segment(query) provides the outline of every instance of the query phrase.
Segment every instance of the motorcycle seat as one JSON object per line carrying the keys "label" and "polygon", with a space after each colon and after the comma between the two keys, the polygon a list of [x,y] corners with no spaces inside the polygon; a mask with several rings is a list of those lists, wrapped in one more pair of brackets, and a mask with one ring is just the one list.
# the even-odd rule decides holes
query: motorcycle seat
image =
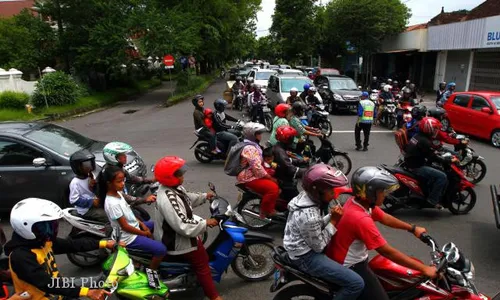
{"label": "motorcycle seat", "polygon": [[245,193],[251,193],[249,194],[259,195],[259,194],[253,191],[246,187],[244,183],[238,183],[240,184],[236,184],[236,187],[241,190]]}
{"label": "motorcycle seat", "polygon": [[426,182],[425,178],[419,176],[413,173],[406,169],[399,167],[395,167],[384,165],[382,166],[390,172],[394,174],[394,173],[398,173],[404,175],[408,177],[413,178],[420,182]]}

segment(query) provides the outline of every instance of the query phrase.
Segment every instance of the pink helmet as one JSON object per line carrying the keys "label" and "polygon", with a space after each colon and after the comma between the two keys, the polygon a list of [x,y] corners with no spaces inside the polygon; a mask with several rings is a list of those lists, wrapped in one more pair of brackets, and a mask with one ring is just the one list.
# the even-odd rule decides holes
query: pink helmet
{"label": "pink helmet", "polygon": [[348,184],[348,180],[346,176],[339,170],[329,165],[325,164],[316,164],[308,169],[303,175],[302,184],[303,189],[307,192],[311,199],[318,204],[320,204],[323,202],[322,195],[325,190],[329,189],[333,189],[346,186]]}

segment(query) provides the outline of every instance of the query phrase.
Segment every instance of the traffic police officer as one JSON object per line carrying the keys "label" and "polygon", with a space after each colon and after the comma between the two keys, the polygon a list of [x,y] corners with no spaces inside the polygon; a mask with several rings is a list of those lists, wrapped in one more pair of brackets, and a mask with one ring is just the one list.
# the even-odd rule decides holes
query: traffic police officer
{"label": "traffic police officer", "polygon": [[[361,150],[366,151],[368,150],[369,141],[369,137],[374,118],[375,112],[375,104],[368,99],[369,95],[366,91],[361,94],[361,100],[358,106],[358,119],[355,128],[355,134],[356,150],[359,151]],[[363,149],[361,146],[361,139],[360,134],[363,129],[364,138]]]}

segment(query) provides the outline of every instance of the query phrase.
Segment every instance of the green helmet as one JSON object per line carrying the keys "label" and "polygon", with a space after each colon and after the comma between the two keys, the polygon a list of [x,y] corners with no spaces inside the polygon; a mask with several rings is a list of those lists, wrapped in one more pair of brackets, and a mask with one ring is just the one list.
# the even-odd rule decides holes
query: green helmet
{"label": "green helmet", "polygon": [[126,153],[124,154],[129,153],[133,151],[133,148],[129,145],[125,143],[121,142],[111,142],[107,144],[106,144],[104,148],[103,149],[103,155],[106,162],[107,163],[113,165],[117,165],[119,164],[116,157],[119,154]]}

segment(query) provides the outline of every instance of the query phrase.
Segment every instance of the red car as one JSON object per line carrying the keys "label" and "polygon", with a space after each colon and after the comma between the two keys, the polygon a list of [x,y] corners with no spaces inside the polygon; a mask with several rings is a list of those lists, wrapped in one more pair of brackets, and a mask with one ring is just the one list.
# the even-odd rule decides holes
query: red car
{"label": "red car", "polygon": [[493,146],[500,148],[500,92],[476,91],[478,92],[461,92],[452,94],[444,105],[447,115],[447,119],[443,120],[443,127],[452,126],[454,130],[480,138],[489,139]]}

